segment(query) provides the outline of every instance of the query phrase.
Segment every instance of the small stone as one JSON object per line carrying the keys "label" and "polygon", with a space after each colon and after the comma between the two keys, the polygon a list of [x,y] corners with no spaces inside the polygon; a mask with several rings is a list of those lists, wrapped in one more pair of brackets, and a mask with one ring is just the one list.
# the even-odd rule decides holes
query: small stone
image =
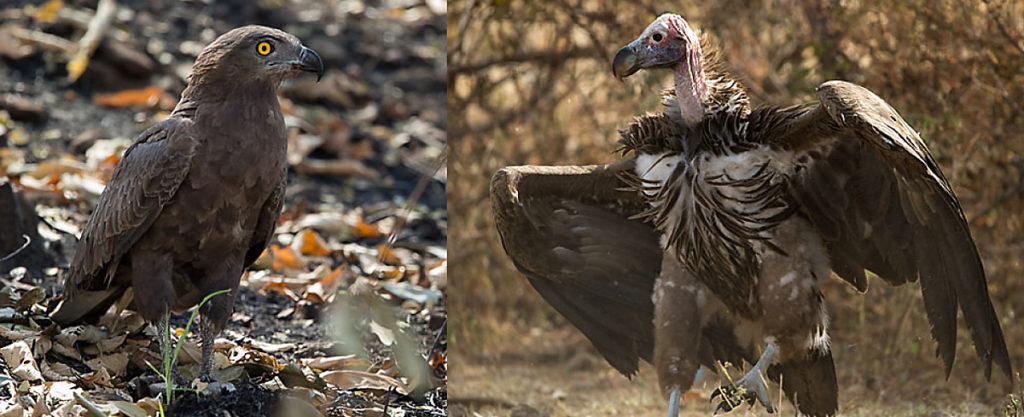
{"label": "small stone", "polygon": [[48,112],[44,106],[36,102],[26,98],[11,94],[0,95],[0,110],[6,110],[12,120],[33,123],[41,123],[46,121],[48,117]]}
{"label": "small stone", "polygon": [[215,381],[216,382],[209,383],[201,392],[202,396],[212,397],[216,397],[228,393],[234,392],[236,388],[232,383],[228,382]]}
{"label": "small stone", "polygon": [[569,395],[565,391],[560,389],[556,389],[552,394],[552,399],[556,401],[563,401],[567,399]]}

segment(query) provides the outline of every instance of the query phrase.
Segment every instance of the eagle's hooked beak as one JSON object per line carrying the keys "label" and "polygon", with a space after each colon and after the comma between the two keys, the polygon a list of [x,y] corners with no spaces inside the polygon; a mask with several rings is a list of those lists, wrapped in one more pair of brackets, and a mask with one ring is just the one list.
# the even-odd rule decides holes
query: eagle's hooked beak
{"label": "eagle's hooked beak", "polygon": [[640,69],[640,64],[637,58],[634,45],[633,43],[632,43],[621,48],[614,56],[612,66],[613,74],[620,80],[633,74]]}
{"label": "eagle's hooked beak", "polygon": [[317,75],[317,81],[319,81],[324,73],[324,68],[323,63],[319,55],[314,51],[306,47],[303,47],[299,55],[299,61],[293,64],[293,68],[295,68],[303,71],[312,72]]}

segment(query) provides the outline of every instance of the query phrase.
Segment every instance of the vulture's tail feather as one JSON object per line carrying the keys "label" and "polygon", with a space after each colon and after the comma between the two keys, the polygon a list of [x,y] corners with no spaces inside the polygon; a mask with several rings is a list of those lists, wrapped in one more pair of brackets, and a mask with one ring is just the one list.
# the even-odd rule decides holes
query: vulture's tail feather
{"label": "vulture's tail feather", "polygon": [[807,358],[791,360],[774,365],[768,371],[769,377],[774,381],[780,380],[784,391],[791,402],[795,404],[801,413],[810,416],[832,416],[836,414],[838,406],[838,385],[832,356],[830,351],[822,352],[815,350]]}

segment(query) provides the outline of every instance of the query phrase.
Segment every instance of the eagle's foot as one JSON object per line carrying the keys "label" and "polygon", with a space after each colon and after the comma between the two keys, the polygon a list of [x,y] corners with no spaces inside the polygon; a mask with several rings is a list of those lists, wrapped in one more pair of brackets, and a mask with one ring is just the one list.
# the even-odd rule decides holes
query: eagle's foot
{"label": "eagle's foot", "polygon": [[717,406],[714,412],[717,415],[720,411],[729,412],[745,402],[753,407],[755,400],[764,405],[769,413],[773,413],[774,409],[768,393],[766,374],[767,369],[774,359],[775,349],[770,343],[765,349],[761,357],[748,373],[732,384],[725,385],[713,391],[711,395],[711,402],[720,396],[722,400]]}

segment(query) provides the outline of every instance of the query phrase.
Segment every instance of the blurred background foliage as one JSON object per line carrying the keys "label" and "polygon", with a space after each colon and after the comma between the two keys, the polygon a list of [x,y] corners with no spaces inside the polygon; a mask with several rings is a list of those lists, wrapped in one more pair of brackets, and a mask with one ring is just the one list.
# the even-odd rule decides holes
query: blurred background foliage
{"label": "blurred background foliage", "polygon": [[[449,290],[456,355],[467,360],[485,358],[503,349],[529,329],[568,326],[533,290],[505,256],[492,222],[488,194],[490,176],[502,166],[528,164],[573,165],[611,163],[618,129],[643,112],[660,111],[659,92],[671,84],[669,71],[645,71],[620,83],[611,75],[610,60],[616,49],[632,40],[660,13],[681,13],[693,26],[709,34],[721,50],[725,67],[746,85],[754,104],[788,105],[815,101],[814,89],[825,80],[842,79],[861,84],[885,99],[919,130],[958,194],[985,264],[992,297],[1001,319],[1016,370],[1024,367],[1024,327],[1015,314],[1024,311],[1024,197],[1024,1],[916,0],[893,2],[882,0],[782,0],[693,2],[556,0],[539,2],[515,0],[449,1],[447,103],[451,182],[448,188],[452,272]],[[894,364],[904,379],[922,363],[920,378],[943,379],[916,284],[893,289],[877,281],[863,298],[842,284],[832,283],[825,293],[834,319],[834,341],[853,346],[859,341],[867,347],[838,353],[856,369],[840,368],[841,384],[872,384],[871,371],[889,373]],[[960,359],[952,377],[973,393],[987,390],[970,347],[961,323]],[[1007,390],[1009,384],[993,387],[992,397]]]}

